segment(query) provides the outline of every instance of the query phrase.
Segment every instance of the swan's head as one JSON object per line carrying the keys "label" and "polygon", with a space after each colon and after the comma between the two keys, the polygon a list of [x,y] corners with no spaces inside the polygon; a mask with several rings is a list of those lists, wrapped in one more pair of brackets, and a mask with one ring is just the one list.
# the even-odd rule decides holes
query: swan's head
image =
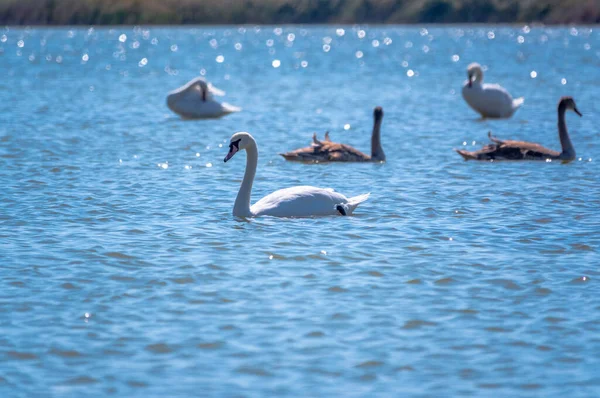
{"label": "swan's head", "polygon": [[565,96],[567,97],[562,97],[559,103],[559,110],[562,106],[565,110],[572,110],[581,117],[582,115],[578,109],[575,102],[573,98],[569,96]]}
{"label": "swan's head", "polygon": [[472,63],[467,66],[468,83],[469,87],[471,87],[474,80],[481,81],[483,76],[483,72],[480,64],[476,63]]}
{"label": "swan's head", "polygon": [[249,133],[245,132],[238,132],[233,135],[230,140],[229,149],[228,153],[224,159],[224,162],[227,162],[229,160],[238,152],[245,149],[254,142],[253,138]]}
{"label": "swan's head", "polygon": [[382,107],[378,106],[374,109],[374,117],[375,121],[381,121],[383,117],[383,111]]}

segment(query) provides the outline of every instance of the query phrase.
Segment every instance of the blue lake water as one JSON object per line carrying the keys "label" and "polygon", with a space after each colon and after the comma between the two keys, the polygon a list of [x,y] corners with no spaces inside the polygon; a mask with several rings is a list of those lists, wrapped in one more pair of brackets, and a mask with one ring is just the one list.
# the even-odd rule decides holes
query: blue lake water
{"label": "blue lake water", "polygon": [[[600,392],[600,161],[600,34],[590,28],[467,27],[248,27],[0,29],[0,324],[0,395],[4,397],[159,396],[598,396]],[[298,185],[332,187],[348,196],[372,192],[353,217],[236,220],[230,213],[246,166],[243,152],[224,165],[229,137],[236,131],[251,131],[259,145],[259,163],[252,202],[277,189]],[[480,163],[463,161],[452,148],[476,149],[486,142],[490,129],[500,138],[528,139],[558,150],[556,105],[562,95],[573,95],[584,118],[568,113],[567,121],[578,158],[573,163]],[[308,145],[313,132],[331,131],[332,138],[369,152],[373,107],[384,108],[382,136],[386,164],[287,164],[277,153]],[[201,74],[227,94],[224,100],[244,110],[219,120],[183,121],[166,109],[165,94]],[[481,121],[459,95],[470,62],[486,65],[485,82],[498,82],[526,103],[510,120]]]}

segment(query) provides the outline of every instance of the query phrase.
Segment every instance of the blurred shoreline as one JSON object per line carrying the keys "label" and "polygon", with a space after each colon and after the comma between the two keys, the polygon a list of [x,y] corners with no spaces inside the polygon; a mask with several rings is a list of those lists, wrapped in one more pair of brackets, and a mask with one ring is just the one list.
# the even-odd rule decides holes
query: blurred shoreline
{"label": "blurred shoreline", "polygon": [[480,23],[511,24],[534,23],[550,25],[559,24],[595,24],[600,22],[600,0],[438,0],[260,0],[0,0],[0,25],[46,25],[53,26],[76,25],[170,25],[291,24],[440,24],[467,24]]}

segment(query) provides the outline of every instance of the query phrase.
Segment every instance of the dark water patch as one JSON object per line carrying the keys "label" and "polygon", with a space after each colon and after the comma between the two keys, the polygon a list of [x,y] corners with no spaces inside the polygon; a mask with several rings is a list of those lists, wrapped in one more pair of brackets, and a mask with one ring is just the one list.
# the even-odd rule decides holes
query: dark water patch
{"label": "dark water patch", "polygon": [[534,290],[534,293],[539,296],[545,296],[549,295],[554,291],[550,290],[552,289],[539,287]]}
{"label": "dark water patch", "polygon": [[450,277],[447,277],[436,280],[434,283],[437,285],[442,286],[457,284],[457,282],[454,278]]}
{"label": "dark water patch", "polygon": [[237,373],[261,377],[273,377],[272,373],[264,369],[259,367],[247,366],[241,366],[234,370]]}
{"label": "dark water patch", "polygon": [[77,358],[82,356],[82,355],[79,351],[73,350],[63,350],[54,348],[49,351],[49,352],[52,356],[53,355],[64,358]]}
{"label": "dark water patch", "polygon": [[485,330],[489,332],[496,333],[508,333],[512,332],[512,330],[507,328],[501,327],[486,327]]}
{"label": "dark water patch", "polygon": [[327,290],[332,293],[345,293],[349,292],[349,290],[345,288],[338,286],[334,286],[327,289]]}
{"label": "dark water patch", "polygon": [[170,278],[169,280],[174,283],[177,284],[183,285],[188,284],[192,284],[196,281],[195,280],[193,277],[189,276],[188,277]]}
{"label": "dark water patch", "polygon": [[368,360],[370,361],[366,361],[359,363],[361,364],[356,365],[356,368],[375,368],[384,366],[384,363],[380,361],[374,360]]}
{"label": "dark water patch", "polygon": [[62,284],[61,285],[62,288],[68,290],[78,290],[81,288],[69,282]]}
{"label": "dark water patch", "polygon": [[487,280],[483,281],[485,282],[492,285],[499,286],[507,290],[512,290],[516,291],[524,289],[523,288],[514,282],[510,280],[504,279],[489,279],[491,280]]}
{"label": "dark water patch", "polygon": [[521,384],[519,387],[520,389],[527,390],[538,390],[543,388],[544,386],[540,384],[536,383],[529,383],[525,384]]}
{"label": "dark water patch", "polygon": [[89,385],[99,383],[99,380],[95,378],[88,376],[80,376],[68,379],[61,383],[62,385],[73,386]]}
{"label": "dark water patch", "polygon": [[134,256],[127,255],[123,253],[117,252],[107,252],[103,254],[105,255],[104,256],[118,259],[127,260],[132,260],[137,258]]}
{"label": "dark water patch", "polygon": [[27,352],[11,351],[7,351],[6,354],[8,357],[12,359],[26,361],[39,359],[39,358],[36,354]]}
{"label": "dark water patch", "polygon": [[589,251],[593,252],[597,250],[586,244],[581,244],[577,243],[575,244],[571,244],[571,247],[576,251]]}
{"label": "dark water patch", "polygon": [[167,354],[171,353],[175,351],[175,348],[167,344],[163,343],[157,343],[155,344],[147,345],[145,348],[146,350],[155,354]]}
{"label": "dark water patch", "polygon": [[437,324],[438,323],[429,321],[416,319],[417,320],[410,320],[405,322],[402,328],[408,330],[419,329],[427,327],[430,327],[437,326]]}
{"label": "dark water patch", "polygon": [[148,383],[142,381],[136,380],[129,380],[126,382],[129,387],[136,388],[144,388],[148,387]]}
{"label": "dark water patch", "polygon": [[481,383],[477,384],[477,387],[483,389],[498,389],[503,388],[503,385],[498,383]]}

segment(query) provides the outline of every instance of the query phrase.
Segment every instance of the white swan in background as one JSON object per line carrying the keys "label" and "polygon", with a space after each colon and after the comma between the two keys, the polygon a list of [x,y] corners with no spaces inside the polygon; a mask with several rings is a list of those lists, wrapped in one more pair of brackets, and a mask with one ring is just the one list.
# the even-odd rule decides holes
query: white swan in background
{"label": "white swan in background", "polygon": [[213,95],[218,96],[225,96],[224,92],[218,89],[211,84],[206,82],[203,78],[195,78],[183,86],[169,93],[167,97],[167,105],[172,111],[185,118],[193,119],[218,118],[234,112],[238,112],[242,109],[225,103],[220,103],[213,99]]}
{"label": "white swan in background", "polygon": [[229,151],[224,159],[225,163],[241,150],[246,150],[247,156],[245,174],[233,208],[233,215],[239,217],[273,216],[278,217],[301,217],[335,215],[351,215],[357,206],[368,199],[369,193],[349,198],[329,188],[320,188],[309,186],[299,186],[278,190],[266,196],[251,206],[251,191],[256,172],[258,156],[257,144],[253,137],[247,132],[237,132],[230,138]]}
{"label": "white swan in background", "polygon": [[510,118],[514,113],[524,103],[524,98],[513,99],[511,95],[502,87],[496,84],[483,84],[483,72],[481,66],[477,63],[472,63],[467,67],[468,80],[465,84],[462,90],[463,97],[469,106],[485,118]]}

